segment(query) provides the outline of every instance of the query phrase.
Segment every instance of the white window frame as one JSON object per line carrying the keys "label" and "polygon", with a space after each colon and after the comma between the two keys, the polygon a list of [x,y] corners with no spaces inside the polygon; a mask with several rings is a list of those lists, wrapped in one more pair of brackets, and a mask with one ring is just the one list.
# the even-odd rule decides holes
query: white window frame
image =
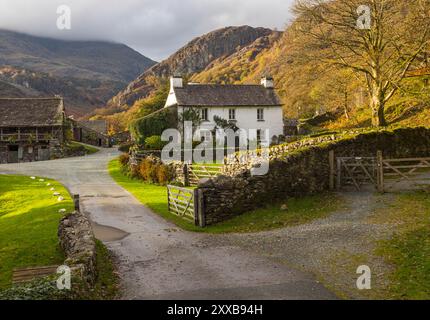
{"label": "white window frame", "polygon": [[[235,121],[237,120],[236,115],[236,109],[232,108],[230,109],[229,110],[229,120],[231,121]],[[232,116],[233,114],[233,118]]]}
{"label": "white window frame", "polygon": [[257,111],[257,121],[263,122],[264,120],[265,122],[264,108],[258,108]]}
{"label": "white window frame", "polygon": [[201,120],[203,121],[207,121],[205,122],[209,121],[209,108],[202,108],[201,111]]}

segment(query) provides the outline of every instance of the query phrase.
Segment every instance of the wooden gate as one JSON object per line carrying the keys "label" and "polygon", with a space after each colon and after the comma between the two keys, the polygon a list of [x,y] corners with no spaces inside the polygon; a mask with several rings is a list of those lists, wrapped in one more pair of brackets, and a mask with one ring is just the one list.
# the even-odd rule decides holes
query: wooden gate
{"label": "wooden gate", "polygon": [[214,178],[221,174],[223,165],[199,165],[195,164],[193,165],[189,165],[188,168],[188,174],[189,184],[194,186],[198,185],[201,179],[209,179]]}
{"label": "wooden gate", "polygon": [[337,181],[336,185],[338,190],[346,186],[353,186],[357,191],[361,191],[364,186],[372,186],[377,187],[378,177],[378,172],[377,157],[341,157],[337,159],[337,170],[336,175]]}
{"label": "wooden gate", "polygon": [[409,189],[414,186],[430,185],[430,157],[416,158],[384,159],[381,151],[378,151],[376,157],[339,157],[336,159],[333,150],[330,153],[330,189],[334,189],[335,181],[337,190],[343,189],[341,187],[353,186],[357,191],[361,191],[365,186],[373,186],[380,192],[392,190],[403,183],[405,189]]}
{"label": "wooden gate", "polygon": [[168,185],[167,187],[168,191],[168,208],[170,212],[189,220],[195,220],[195,208],[196,210],[195,201],[195,197],[194,190]]}
{"label": "wooden gate", "polygon": [[206,219],[205,215],[204,202],[202,190],[196,189],[190,189],[178,187],[177,186],[167,185],[168,199],[168,210],[172,213],[187,220],[194,222],[196,226],[205,227],[206,225]]}
{"label": "wooden gate", "polygon": [[380,191],[382,192],[392,190],[403,183],[407,185],[407,187],[426,185],[430,184],[430,158],[414,158],[392,159],[382,159],[381,157],[383,172]]}

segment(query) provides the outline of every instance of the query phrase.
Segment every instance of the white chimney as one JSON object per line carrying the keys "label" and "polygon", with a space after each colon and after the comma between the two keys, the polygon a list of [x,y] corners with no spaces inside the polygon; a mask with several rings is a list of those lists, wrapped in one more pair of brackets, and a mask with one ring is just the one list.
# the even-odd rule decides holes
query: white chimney
{"label": "white chimney", "polygon": [[174,75],[170,78],[170,82],[171,88],[182,88],[183,86],[183,80],[182,76],[178,75]]}
{"label": "white chimney", "polygon": [[265,88],[272,89],[274,88],[274,82],[273,78],[269,76],[266,76],[261,79],[261,86],[262,84]]}

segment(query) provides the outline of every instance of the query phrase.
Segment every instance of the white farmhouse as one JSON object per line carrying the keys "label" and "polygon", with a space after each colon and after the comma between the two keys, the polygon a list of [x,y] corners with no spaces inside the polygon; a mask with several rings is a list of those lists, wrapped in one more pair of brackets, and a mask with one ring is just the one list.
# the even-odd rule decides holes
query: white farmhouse
{"label": "white farmhouse", "polygon": [[269,130],[270,137],[264,137],[270,139],[275,136],[284,135],[284,129],[282,104],[274,89],[274,82],[272,78],[267,77],[263,78],[260,85],[226,85],[204,84],[185,84],[182,77],[178,76],[173,76],[170,80],[170,90],[168,98],[166,102],[165,108],[177,106],[179,115],[188,108],[195,108],[199,110],[203,121],[200,128],[204,130],[212,130],[217,126],[213,118],[217,116],[230,122],[234,122],[238,128],[248,130],[252,129],[257,131],[257,135],[265,134],[266,130]]}

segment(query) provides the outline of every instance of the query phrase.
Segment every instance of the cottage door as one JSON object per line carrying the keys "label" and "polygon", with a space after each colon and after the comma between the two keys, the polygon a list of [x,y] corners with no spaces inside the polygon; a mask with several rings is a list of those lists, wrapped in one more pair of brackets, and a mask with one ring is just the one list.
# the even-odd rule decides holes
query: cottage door
{"label": "cottage door", "polygon": [[8,163],[18,163],[19,161],[19,156],[18,154],[19,150],[19,146],[17,145],[9,145],[8,148]]}

